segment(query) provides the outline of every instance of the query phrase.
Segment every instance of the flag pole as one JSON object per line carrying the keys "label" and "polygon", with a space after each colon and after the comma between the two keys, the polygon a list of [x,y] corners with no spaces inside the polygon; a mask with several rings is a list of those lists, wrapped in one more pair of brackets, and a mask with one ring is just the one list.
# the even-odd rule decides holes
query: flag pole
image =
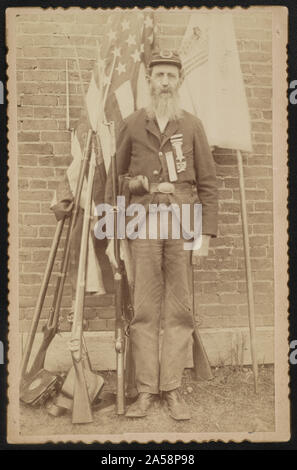
{"label": "flag pole", "polygon": [[68,61],[66,58],[66,129],[69,130],[70,130],[70,123],[69,106],[69,82],[68,65]]}
{"label": "flag pole", "polygon": [[257,394],[258,376],[258,368],[256,352],[256,337],[255,318],[254,299],[251,269],[250,255],[249,242],[248,229],[247,214],[245,192],[244,178],[243,171],[242,154],[240,150],[237,150],[237,162],[239,174],[240,199],[241,203],[241,212],[243,235],[245,259],[246,276],[247,280],[248,302],[249,325],[250,335],[251,352],[254,380],[255,391]]}

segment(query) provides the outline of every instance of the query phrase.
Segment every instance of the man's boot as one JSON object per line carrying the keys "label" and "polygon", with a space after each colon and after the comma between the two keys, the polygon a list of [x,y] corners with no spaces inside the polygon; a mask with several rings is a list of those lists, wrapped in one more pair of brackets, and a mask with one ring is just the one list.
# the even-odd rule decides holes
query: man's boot
{"label": "man's boot", "polygon": [[174,389],[174,390],[163,392],[163,395],[167,404],[169,412],[169,414],[173,419],[178,420],[187,420],[191,419],[191,415],[188,408],[187,404],[184,401],[178,389]]}
{"label": "man's boot", "polygon": [[139,418],[147,416],[148,412],[155,401],[156,399],[156,394],[154,394],[146,392],[140,392],[137,399],[128,409],[125,415],[126,417],[133,418]]}

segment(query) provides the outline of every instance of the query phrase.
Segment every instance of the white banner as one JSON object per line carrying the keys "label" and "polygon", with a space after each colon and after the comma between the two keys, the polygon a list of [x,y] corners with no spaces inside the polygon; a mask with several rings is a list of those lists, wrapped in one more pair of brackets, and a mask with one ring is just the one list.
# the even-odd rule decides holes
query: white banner
{"label": "white banner", "polygon": [[179,51],[182,59],[185,73],[185,79],[180,91],[182,107],[200,118],[203,124],[210,144],[224,148],[237,149],[245,151],[252,151],[251,139],[250,120],[248,107],[240,65],[233,23],[232,12],[215,9],[207,12],[200,11],[191,15],[188,26]]}

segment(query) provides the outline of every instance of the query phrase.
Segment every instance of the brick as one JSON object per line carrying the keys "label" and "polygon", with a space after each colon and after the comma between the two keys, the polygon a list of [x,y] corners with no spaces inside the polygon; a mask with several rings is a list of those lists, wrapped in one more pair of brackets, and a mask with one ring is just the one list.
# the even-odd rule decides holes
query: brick
{"label": "brick", "polygon": [[36,237],[37,235],[37,228],[35,227],[23,225],[22,224],[19,228],[19,235],[21,238],[28,237],[31,239],[32,237]]}
{"label": "brick", "polygon": [[55,227],[54,226],[50,226],[42,227],[42,225],[39,229],[39,237],[44,237],[49,238],[47,237],[52,238],[54,235],[55,231]]}
{"label": "brick", "polygon": [[21,168],[23,167],[19,168],[19,176],[29,177],[36,178],[46,178],[54,177],[55,173],[53,168],[38,168],[40,167],[34,168]]}
{"label": "brick", "polygon": [[25,120],[23,123],[23,130],[33,130],[31,129],[38,130],[53,130],[58,129],[57,121],[52,119],[35,119],[33,120]]}
{"label": "brick", "polygon": [[35,215],[25,215],[24,218],[24,224],[31,225],[49,225],[53,216],[51,217],[47,215],[37,214],[33,214]]}
{"label": "brick", "polygon": [[47,187],[47,182],[43,180],[32,180],[30,183],[30,189],[46,189]]}
{"label": "brick", "polygon": [[22,284],[27,284],[32,285],[36,284],[40,285],[42,279],[41,275],[37,274],[30,274],[26,273],[28,274],[21,274],[19,277],[19,282]]}
{"label": "brick", "polygon": [[26,105],[50,106],[56,106],[58,101],[57,97],[50,95],[51,96],[43,95],[24,95],[23,100],[23,104]]}
{"label": "brick", "polygon": [[35,120],[37,118],[45,119],[43,118],[52,118],[54,117],[53,112],[53,108],[40,106],[41,107],[34,107],[34,116]]}
{"label": "brick", "polygon": [[19,152],[22,154],[29,154],[33,153],[38,154],[50,154],[53,152],[53,148],[51,144],[47,143],[23,143],[18,145]]}
{"label": "brick", "polygon": [[240,270],[233,270],[235,271],[230,270],[230,271],[221,272],[219,273],[219,277],[220,281],[224,282],[228,281],[237,280],[235,281],[245,279],[245,272],[244,270],[238,271]]}
{"label": "brick", "polygon": [[115,320],[113,319],[108,319],[107,322],[107,330],[111,330],[111,331],[115,330]]}
{"label": "brick", "polygon": [[203,293],[205,294],[195,295],[195,297],[196,301],[194,302],[198,305],[202,305],[204,304],[208,305],[210,304],[214,305],[218,305],[220,302],[220,297],[219,295],[214,293],[209,294]]}
{"label": "brick", "polygon": [[37,68],[37,63],[36,59],[33,59],[17,58],[16,63],[18,71],[19,70],[33,70]]}
{"label": "brick", "polygon": [[111,306],[114,302],[114,299],[112,295],[111,295],[105,294],[107,295],[86,295],[85,301],[85,305],[88,307],[101,307],[100,312],[103,307],[107,307]]}
{"label": "brick", "polygon": [[234,305],[245,304],[246,302],[246,297],[245,295],[237,294],[225,294],[225,293],[220,295],[220,299],[222,304]]}
{"label": "brick", "polygon": [[38,202],[35,202],[31,203],[19,203],[19,211],[25,213],[36,213],[40,212],[40,203]]}
{"label": "brick", "polygon": [[18,141],[21,142],[34,142],[39,141],[40,136],[39,133],[40,132],[19,132],[18,135]]}
{"label": "brick", "polygon": [[[54,70],[52,69],[65,70],[66,68],[66,61],[65,59],[55,58],[48,58],[44,59],[37,59],[37,61],[36,62],[39,70]],[[73,63],[75,62],[69,61],[68,62],[68,69],[74,68],[73,67]]]}
{"label": "brick", "polygon": [[263,111],[263,118],[269,120],[267,119],[272,120],[272,111]]}
{"label": "brick", "polygon": [[115,311],[114,307],[112,308],[103,308],[99,310],[98,314],[99,318],[104,319],[111,319],[115,317]]}
{"label": "brick", "polygon": [[225,224],[219,226],[219,235],[222,236],[228,235],[230,234],[234,235],[235,234],[240,234],[242,233],[242,229],[240,224],[237,225],[233,224]]}
{"label": "brick", "polygon": [[23,82],[19,81],[17,84],[17,89],[18,93],[23,94],[31,94],[38,93],[39,89],[39,87],[37,83],[33,83]]}
{"label": "brick", "polygon": [[258,202],[256,203],[255,204],[255,210],[257,211],[261,211],[272,212],[273,208],[273,203],[271,202]]}
{"label": "brick", "polygon": [[269,87],[253,87],[253,96],[261,98],[263,97],[266,98],[272,98],[272,89]]}
{"label": "brick", "polygon": [[27,106],[18,106],[17,109],[17,113],[18,119],[27,118],[27,117],[32,118],[33,116],[34,111],[33,107]]}
{"label": "brick", "polygon": [[19,196],[19,200],[22,201],[37,201],[35,200],[42,201],[50,201],[53,195],[52,191],[47,191],[43,190],[45,191],[20,191]]}
{"label": "brick", "polygon": [[248,217],[249,223],[256,224],[260,224],[271,223],[272,221],[272,214],[270,213],[261,212],[261,213],[248,214],[250,215]]}
{"label": "brick", "polygon": [[217,288],[217,292],[219,292],[221,294],[225,292],[235,292],[237,288],[237,286],[236,282],[232,281],[234,282],[219,282]]}
{"label": "brick", "polygon": [[218,198],[221,199],[232,199],[233,194],[231,190],[227,189],[225,190],[219,189],[218,192]]}
{"label": "brick", "polygon": [[237,178],[231,178],[225,177],[223,180],[226,188],[238,188],[239,186],[239,179]]}
{"label": "brick", "polygon": [[108,330],[107,320],[103,319],[91,319],[93,320],[89,320],[88,324],[89,328],[88,329],[92,331],[101,331]]}
{"label": "brick", "polygon": [[[197,287],[199,287],[200,289],[200,291],[202,291],[207,294],[210,293],[214,293],[218,292],[218,286],[217,282],[202,282],[204,283],[197,282]],[[199,291],[198,290],[195,285],[195,292]],[[200,288],[202,287],[202,289]]]}
{"label": "brick", "polygon": [[59,73],[56,71],[40,71],[34,70],[36,71],[25,71],[24,74],[24,81],[40,81],[44,82],[53,81],[57,81],[59,77]]}
{"label": "brick", "polygon": [[[20,263],[28,261],[32,261],[31,254],[32,253],[24,250],[19,250],[18,257],[19,255],[19,261]],[[19,291],[20,295],[23,295],[20,290],[20,286],[19,288]]]}
{"label": "brick", "polygon": [[260,199],[265,200],[265,191],[263,190],[248,190],[247,188],[246,193],[246,199],[249,200],[253,200],[257,199],[262,200]]}
{"label": "brick", "polygon": [[259,159],[258,155],[257,157],[251,156],[248,159],[248,164],[249,166],[262,167],[260,166],[272,168],[272,160],[271,156],[264,156],[262,155]]}
{"label": "brick", "polygon": [[61,132],[63,131],[56,131],[50,132],[52,131],[42,131],[40,135],[41,141],[50,142],[69,142],[70,144],[70,140],[71,136],[69,131]]}
{"label": "brick", "polygon": [[219,222],[219,223],[224,224],[232,224],[237,223],[239,222],[239,218],[238,214],[219,214],[218,218]]}
{"label": "brick", "polygon": [[26,179],[19,179],[18,182],[18,188],[22,190],[25,190],[29,188],[29,181]]}
{"label": "brick", "polygon": [[272,134],[270,133],[253,133],[252,135],[256,142],[262,142],[271,143],[272,141]]}
{"label": "brick", "polygon": [[254,224],[253,226],[253,230],[254,234],[268,234],[273,233],[273,225],[272,223],[270,224]]}
{"label": "brick", "polygon": [[255,121],[251,123],[252,131],[260,131],[264,132],[266,131],[271,132],[272,128],[272,124],[267,122],[261,122],[257,121],[256,123]]}
{"label": "brick", "polygon": [[25,45],[33,45],[33,37],[32,37],[29,35],[17,35],[17,46],[19,47],[23,47]]}
{"label": "brick", "polygon": [[251,109],[255,108],[256,109],[262,109],[260,110],[266,109],[270,110],[272,106],[272,103],[270,99],[264,98],[251,98],[249,97],[247,98],[249,107]]}

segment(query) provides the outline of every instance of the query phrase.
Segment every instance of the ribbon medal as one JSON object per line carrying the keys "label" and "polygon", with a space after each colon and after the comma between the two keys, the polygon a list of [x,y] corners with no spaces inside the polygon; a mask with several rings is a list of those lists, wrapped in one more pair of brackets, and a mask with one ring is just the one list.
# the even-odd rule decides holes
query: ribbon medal
{"label": "ribbon medal", "polygon": [[170,139],[170,141],[175,151],[176,157],[176,169],[177,173],[180,173],[186,170],[186,166],[187,166],[185,157],[183,155],[182,149],[183,139],[183,135],[181,134],[174,134]]}

